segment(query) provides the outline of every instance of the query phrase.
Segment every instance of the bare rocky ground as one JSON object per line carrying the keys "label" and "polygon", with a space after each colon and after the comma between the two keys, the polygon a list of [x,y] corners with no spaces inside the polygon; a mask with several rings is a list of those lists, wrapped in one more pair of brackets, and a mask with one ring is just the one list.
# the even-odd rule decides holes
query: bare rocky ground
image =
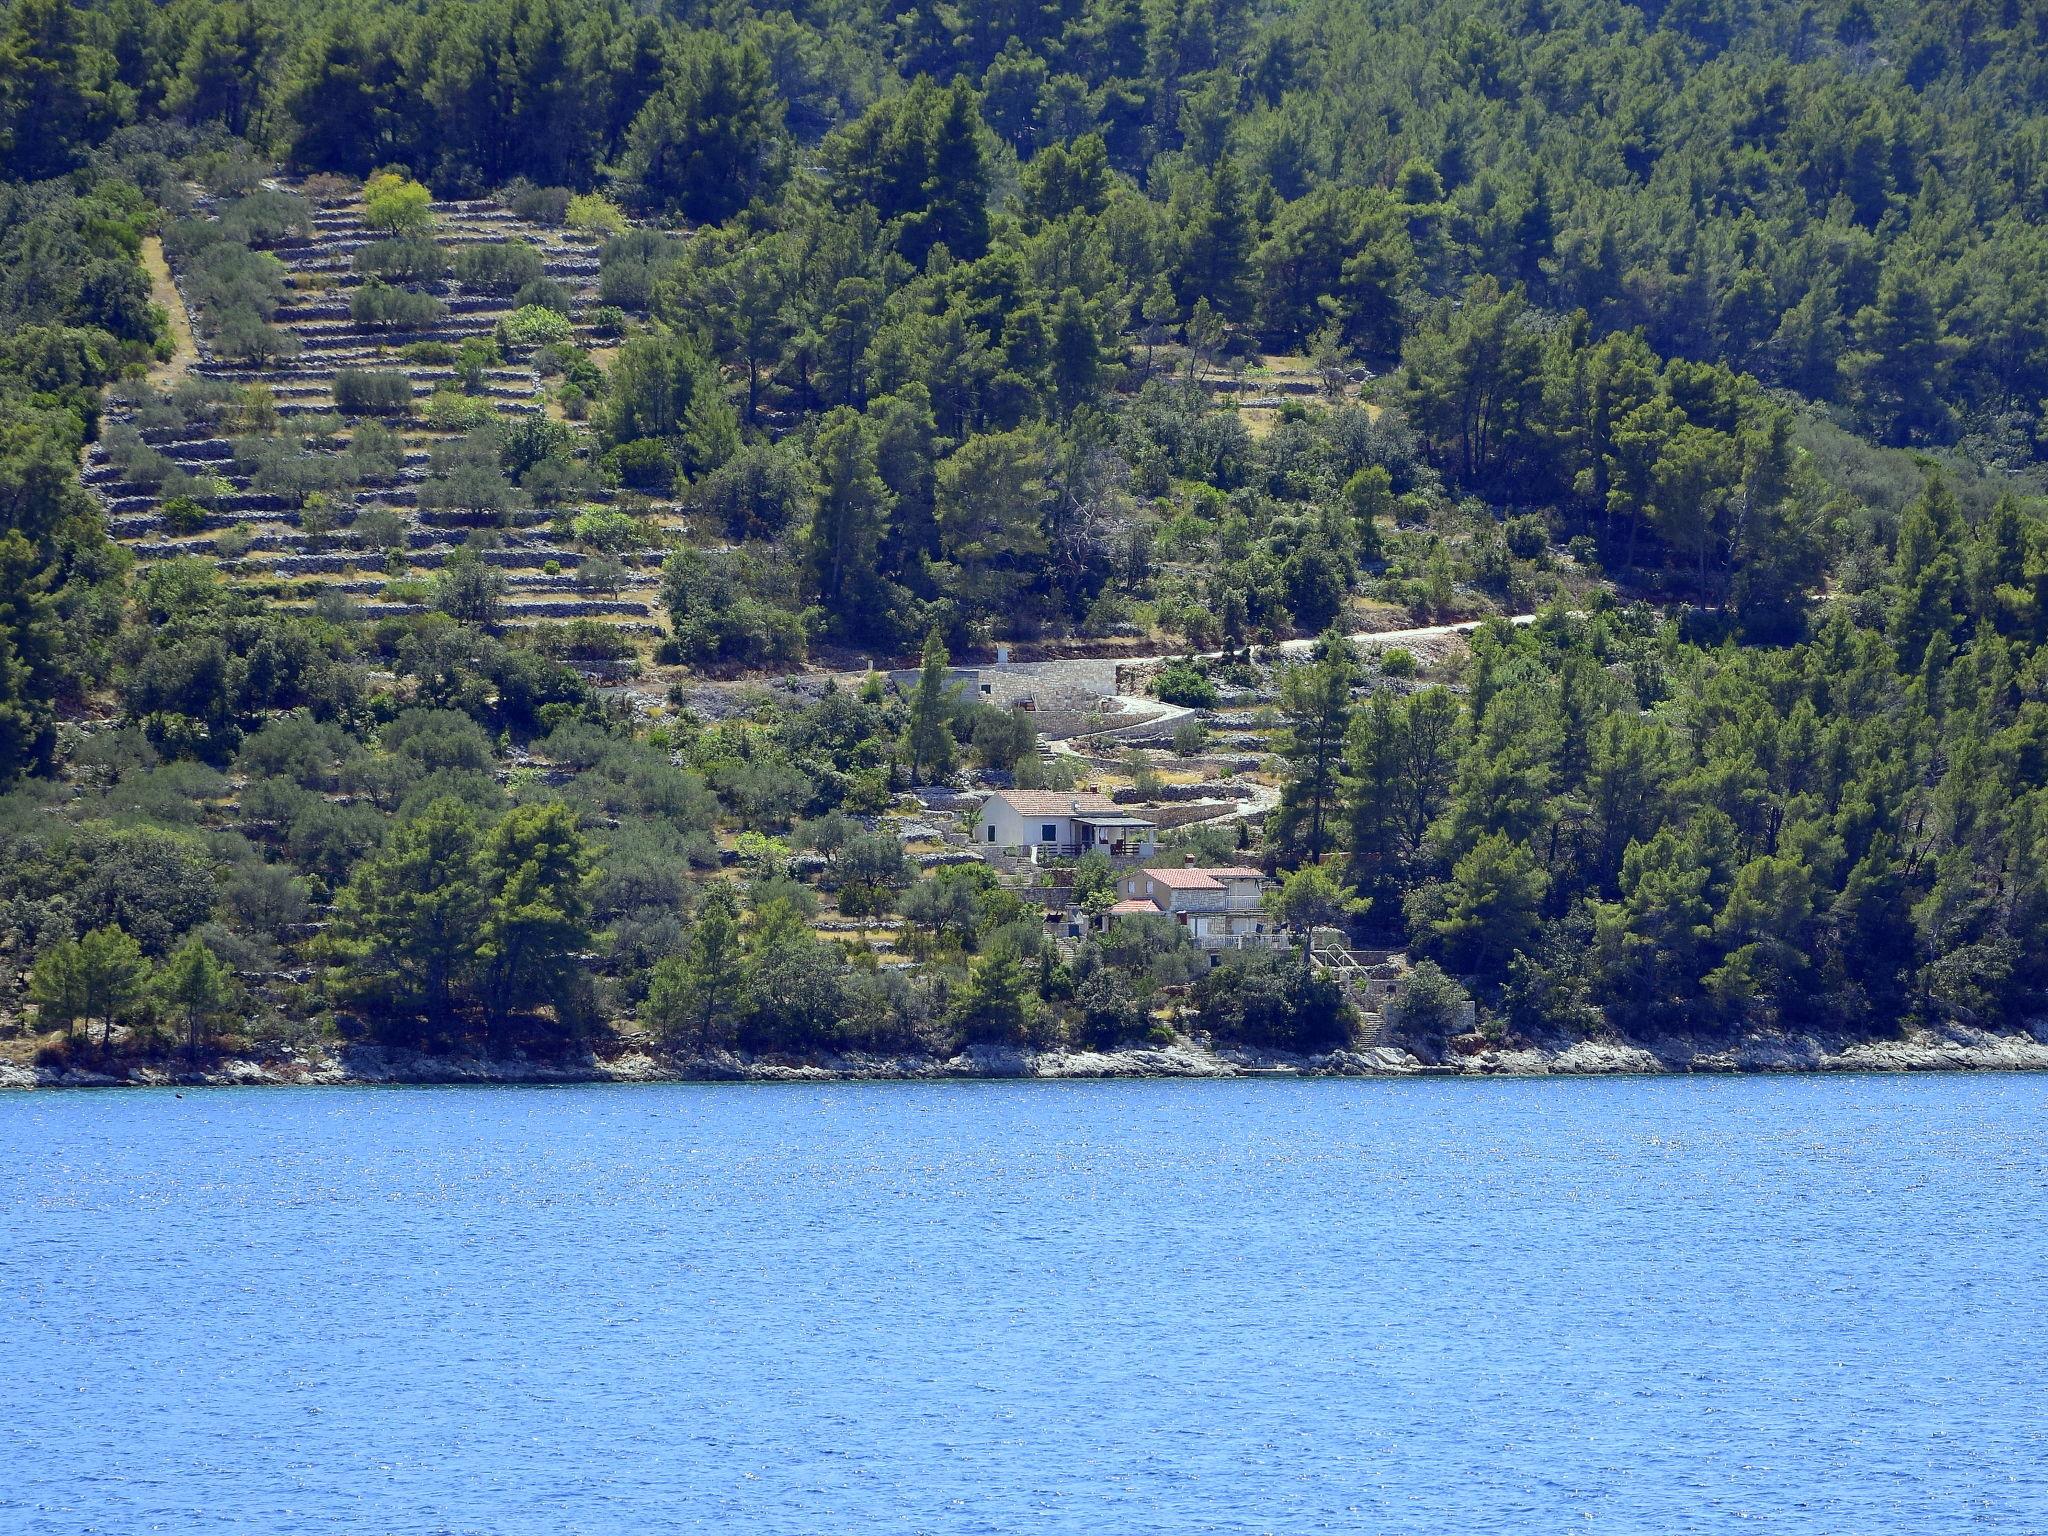
{"label": "bare rocky ground", "polygon": [[947,1059],[907,1056],[754,1057],[725,1053],[693,1058],[661,1057],[639,1048],[606,1057],[545,1061],[523,1057],[433,1056],[369,1046],[353,1046],[277,1060],[229,1060],[196,1074],[165,1066],[137,1066],[119,1076],[76,1068],[65,1071],[0,1062],[0,1088],[24,1089],[57,1087],[722,1082],[815,1082],[891,1080],[1302,1077],[1510,1077],[1815,1072],[2048,1071],[2048,1020],[2029,1033],[2000,1033],[1963,1028],[1909,1031],[1893,1041],[1843,1041],[1807,1034],[1758,1034],[1728,1045],[1669,1040],[1651,1048],[1622,1042],[1585,1040],[1551,1045],[1482,1046],[1473,1036],[1435,1062],[1387,1044],[1317,1056],[1213,1048],[1187,1042],[1105,1051],[977,1048]]}

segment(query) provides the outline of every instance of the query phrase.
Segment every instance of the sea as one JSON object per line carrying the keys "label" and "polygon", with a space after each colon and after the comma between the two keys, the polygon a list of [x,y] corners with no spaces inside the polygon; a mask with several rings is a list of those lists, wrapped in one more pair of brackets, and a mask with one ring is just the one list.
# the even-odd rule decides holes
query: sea
{"label": "sea", "polygon": [[722,1536],[1296,1534],[2048,1533],[2048,1076],[1961,1074],[1483,1080],[1241,1080],[36,1091],[0,1096],[0,1533],[687,1533]]}

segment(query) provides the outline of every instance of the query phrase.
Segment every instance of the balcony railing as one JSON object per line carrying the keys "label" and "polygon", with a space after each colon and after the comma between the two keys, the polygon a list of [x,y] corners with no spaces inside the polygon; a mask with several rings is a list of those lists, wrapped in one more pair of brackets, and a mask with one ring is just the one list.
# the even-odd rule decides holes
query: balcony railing
{"label": "balcony railing", "polygon": [[1074,843],[1033,843],[1020,848],[1015,847],[1003,849],[1006,856],[1024,858],[1035,864],[1075,859],[1089,852],[1102,852],[1113,864],[1134,865],[1156,852],[1156,846],[1149,848],[1135,843],[1120,845],[1103,844],[1085,845]]}

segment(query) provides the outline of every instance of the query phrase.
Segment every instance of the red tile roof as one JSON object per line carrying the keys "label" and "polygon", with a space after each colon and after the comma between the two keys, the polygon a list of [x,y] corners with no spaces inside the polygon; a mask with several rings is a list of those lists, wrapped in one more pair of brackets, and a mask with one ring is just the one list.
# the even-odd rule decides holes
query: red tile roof
{"label": "red tile roof", "polygon": [[1159,884],[1169,889],[1203,890],[1220,889],[1224,880],[1265,879],[1263,872],[1253,868],[1237,866],[1203,868],[1174,867],[1148,870],[1142,872]]}
{"label": "red tile roof", "polygon": [[1102,794],[1092,791],[1007,790],[995,792],[989,799],[1003,801],[1022,816],[1066,816],[1078,813],[1120,813],[1122,808]]}

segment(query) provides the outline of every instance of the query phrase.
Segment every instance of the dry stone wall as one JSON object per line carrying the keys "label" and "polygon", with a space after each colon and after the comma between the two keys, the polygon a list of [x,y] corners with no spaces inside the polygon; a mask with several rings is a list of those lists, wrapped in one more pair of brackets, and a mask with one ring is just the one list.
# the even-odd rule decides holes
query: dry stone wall
{"label": "dry stone wall", "polygon": [[[323,588],[345,593],[369,614],[417,610],[419,581],[428,581],[478,525],[492,528],[481,557],[504,578],[503,620],[510,625],[542,619],[589,618],[649,632],[656,627],[662,537],[681,522],[674,506],[657,502],[648,507],[646,546],[615,554],[602,589],[581,575],[597,555],[556,530],[567,521],[560,509],[524,508],[503,516],[420,508],[420,494],[435,448],[460,434],[435,430],[416,410],[457,381],[454,367],[403,359],[398,350],[409,342],[491,338],[515,305],[511,297],[470,290],[451,276],[418,285],[446,306],[438,320],[405,329],[365,328],[351,318],[355,253],[378,238],[353,205],[318,209],[308,238],[270,249],[286,270],[288,289],[271,322],[297,340],[297,354],[260,367],[216,355],[201,324],[194,378],[266,392],[281,439],[296,451],[303,436],[313,454],[345,456],[363,419],[336,417],[335,378],[346,367],[400,372],[410,383],[415,415],[381,420],[399,431],[403,452],[387,483],[340,486],[310,518],[299,496],[256,488],[229,435],[200,428],[166,429],[137,420],[134,404],[110,399],[106,426],[136,429],[158,469],[210,483],[202,508],[167,519],[163,486],[134,481],[101,438],[82,465],[83,483],[103,501],[111,533],[147,561],[192,554],[216,560],[237,581],[268,584],[279,602],[311,602]],[[570,294],[575,341],[585,346],[602,345],[588,318],[597,300],[598,245],[589,235],[527,223],[489,199],[435,203],[432,238],[448,253],[463,245],[525,241],[541,254],[543,272]],[[489,368],[472,396],[507,421],[546,410],[546,385],[528,348]],[[403,530],[375,544],[350,531],[357,518],[373,508],[397,514]],[[613,492],[578,495],[577,506],[611,503]]]}

